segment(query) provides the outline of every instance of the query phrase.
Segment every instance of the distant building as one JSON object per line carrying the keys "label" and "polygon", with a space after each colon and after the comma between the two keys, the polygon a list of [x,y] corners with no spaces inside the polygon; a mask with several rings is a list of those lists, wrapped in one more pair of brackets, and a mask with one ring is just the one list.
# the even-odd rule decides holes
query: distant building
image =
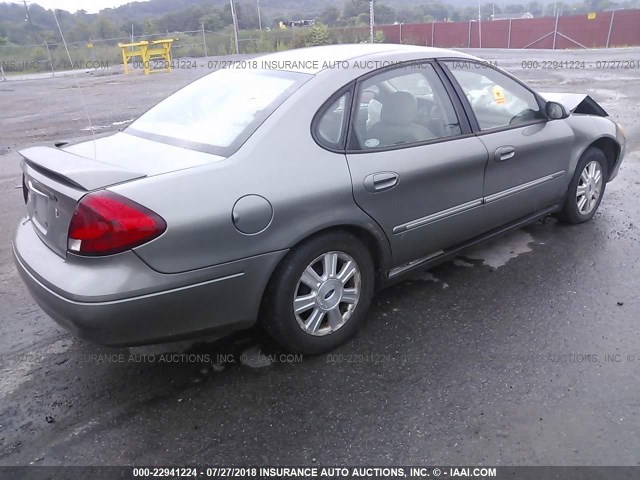
{"label": "distant building", "polygon": [[529,12],[524,13],[505,13],[495,14],[491,16],[491,20],[503,20],[524,19],[531,19],[535,17]]}
{"label": "distant building", "polygon": [[315,20],[297,20],[295,21],[281,21],[280,20],[279,25],[281,29],[293,28],[310,27],[314,26],[315,22]]}

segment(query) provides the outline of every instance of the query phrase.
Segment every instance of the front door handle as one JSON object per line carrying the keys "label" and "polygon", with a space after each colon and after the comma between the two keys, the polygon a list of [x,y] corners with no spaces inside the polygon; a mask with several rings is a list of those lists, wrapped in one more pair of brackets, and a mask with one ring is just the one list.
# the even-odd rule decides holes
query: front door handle
{"label": "front door handle", "polygon": [[364,181],[365,190],[372,193],[382,192],[390,189],[396,186],[399,181],[399,177],[397,173],[393,172],[379,172],[367,176]]}
{"label": "front door handle", "polygon": [[497,149],[495,153],[495,157],[496,161],[504,161],[510,159],[514,157],[517,149],[513,146],[502,146]]}

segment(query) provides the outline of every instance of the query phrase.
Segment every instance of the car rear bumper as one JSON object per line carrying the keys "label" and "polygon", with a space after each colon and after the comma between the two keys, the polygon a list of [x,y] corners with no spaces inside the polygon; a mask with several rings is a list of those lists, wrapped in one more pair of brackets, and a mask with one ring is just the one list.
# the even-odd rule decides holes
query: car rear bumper
{"label": "car rear bumper", "polygon": [[190,272],[167,275],[154,271],[133,252],[99,258],[87,258],[70,255],[65,259],[53,252],[39,239],[28,220],[23,220],[17,230],[13,245],[14,258],[20,275],[34,299],[45,312],[59,324],[78,336],[103,345],[128,346],[163,342],[212,333],[225,333],[253,326],[257,318],[261,298],[271,273],[286,251],[275,252]]}

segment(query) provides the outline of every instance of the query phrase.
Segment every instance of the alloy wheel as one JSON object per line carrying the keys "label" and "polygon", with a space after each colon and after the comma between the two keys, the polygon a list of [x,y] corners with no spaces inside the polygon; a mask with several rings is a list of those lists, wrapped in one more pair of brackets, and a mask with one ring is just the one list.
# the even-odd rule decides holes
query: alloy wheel
{"label": "alloy wheel", "polygon": [[331,251],[317,257],[305,268],[297,285],[293,300],[294,313],[298,324],[303,331],[313,336],[322,336],[335,332],[347,322],[355,310],[361,294],[361,272],[355,260],[344,252]]}
{"label": "alloy wheel", "polygon": [[603,178],[602,169],[599,163],[595,161],[590,161],[585,167],[581,173],[576,192],[576,199],[578,211],[583,215],[588,215],[596,206],[601,195]]}

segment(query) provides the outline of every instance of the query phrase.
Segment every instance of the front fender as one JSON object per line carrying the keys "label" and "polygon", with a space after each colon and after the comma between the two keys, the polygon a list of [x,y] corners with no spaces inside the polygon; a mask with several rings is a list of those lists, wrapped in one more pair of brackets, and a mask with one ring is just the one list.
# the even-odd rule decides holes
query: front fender
{"label": "front fender", "polygon": [[612,168],[610,169],[608,181],[613,180],[617,174],[625,152],[626,140],[622,131],[617,124],[608,118],[599,116],[579,114],[571,114],[565,121],[570,125],[574,132],[575,136],[570,165],[570,171],[574,171],[580,159],[588,147],[608,142],[615,147],[615,155]]}

